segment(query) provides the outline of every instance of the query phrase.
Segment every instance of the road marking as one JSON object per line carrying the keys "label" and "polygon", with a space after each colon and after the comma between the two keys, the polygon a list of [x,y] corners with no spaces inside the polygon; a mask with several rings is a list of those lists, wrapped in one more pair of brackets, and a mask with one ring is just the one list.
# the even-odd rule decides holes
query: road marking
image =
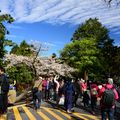
{"label": "road marking", "polygon": [[16,108],[25,106],[27,104],[21,104],[23,105],[19,105],[8,107],[8,110],[10,110],[14,108],[15,106]]}
{"label": "road marking", "polygon": [[24,106],[22,107],[25,112],[30,120],[36,120],[36,119],[28,109],[28,108]]}
{"label": "road marking", "polygon": [[77,120],[71,117],[71,116],[64,112],[66,111],[63,110],[54,110],[61,113],[62,115],[71,120]]}
{"label": "road marking", "polygon": [[49,113],[58,120],[64,120],[64,119],[60,117],[60,116],[56,114],[48,108],[44,108],[43,106],[43,109]]}
{"label": "road marking", "polygon": [[50,120],[45,114],[41,112],[37,112],[40,116],[41,117],[45,120]]}
{"label": "road marking", "polygon": [[17,107],[13,107],[13,109],[15,117],[16,120],[22,120],[22,119],[19,112]]}
{"label": "road marking", "polygon": [[82,116],[78,113],[71,113],[74,115],[84,120],[88,120],[89,119]]}
{"label": "road marking", "polygon": [[[100,120],[100,116],[96,117],[98,116],[91,115],[86,113],[86,114],[84,113],[74,112],[71,114],[67,114],[65,110],[59,108],[59,109],[50,108],[46,107],[40,107],[42,108],[48,113],[52,115],[52,116],[58,120],[64,120],[64,118],[61,118],[63,117],[59,115],[61,114],[65,117],[66,117],[66,119],[72,120],[76,120],[74,117],[76,116],[77,117],[84,120],[90,120],[88,119],[96,120]],[[10,107],[9,110],[13,109],[14,114],[15,118],[15,120],[22,120],[22,118],[18,109],[19,107],[23,108],[23,111],[24,109],[26,115],[28,116],[29,120],[37,120],[34,115],[33,115],[29,109],[29,108],[26,107],[25,104],[23,105],[21,105]],[[42,111],[37,111],[37,114],[44,120],[52,120]],[[58,115],[59,114],[55,113],[55,111],[59,112],[60,114]]]}
{"label": "road marking", "polygon": [[100,120],[100,116],[99,118],[93,115],[91,115],[87,114],[87,115],[82,113],[82,114],[79,115],[90,117],[88,118],[90,118],[94,120]]}

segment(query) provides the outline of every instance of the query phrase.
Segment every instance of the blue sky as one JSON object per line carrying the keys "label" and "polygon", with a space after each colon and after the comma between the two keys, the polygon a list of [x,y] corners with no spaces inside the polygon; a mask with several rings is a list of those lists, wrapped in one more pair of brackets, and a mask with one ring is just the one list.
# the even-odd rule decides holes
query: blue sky
{"label": "blue sky", "polygon": [[60,49],[62,49],[65,45],[65,44],[69,43],[72,36],[74,32],[78,25],[84,22],[91,17],[92,18],[93,18],[97,17],[102,24],[107,27],[110,31],[110,35],[114,40],[115,38],[115,43],[116,45],[120,45],[120,40],[119,42],[120,34],[120,7],[116,6],[114,2],[112,2],[112,7],[108,7],[103,1],[104,0],[0,0],[0,10],[4,13],[9,13],[15,18],[15,22],[11,25],[7,25],[8,30],[10,31],[10,35],[6,36],[11,39],[15,42],[19,44],[22,40],[26,40],[29,44],[32,41],[37,41],[43,44],[44,45],[48,46],[48,51],[44,52],[42,52],[42,55],[48,56],[52,54],[52,53],[56,53],[58,54]]}
{"label": "blue sky", "polygon": [[[10,32],[10,35],[7,36],[8,38],[13,40],[15,42],[19,44],[22,40],[26,40],[28,43],[32,43],[32,41],[37,41],[39,45],[39,42],[43,44],[45,46],[44,44],[46,44],[47,47],[49,47],[47,51],[43,51],[41,54],[45,56],[48,56],[52,54],[53,53],[59,54],[59,52],[65,45],[65,44],[69,43],[72,36],[72,35],[77,27],[77,25],[66,24],[60,25],[53,25],[48,23],[44,23],[39,22],[35,23],[21,23],[13,24],[12,26],[10,25],[7,27]],[[15,27],[18,25],[19,25],[19,27]],[[13,26],[14,24],[14,28]]]}

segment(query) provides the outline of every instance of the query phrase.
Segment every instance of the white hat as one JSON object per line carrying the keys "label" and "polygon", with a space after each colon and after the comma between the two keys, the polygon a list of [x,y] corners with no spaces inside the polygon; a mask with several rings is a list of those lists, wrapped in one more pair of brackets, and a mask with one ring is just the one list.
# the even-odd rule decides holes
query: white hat
{"label": "white hat", "polygon": [[113,79],[112,78],[108,78],[108,82],[109,84],[113,84]]}

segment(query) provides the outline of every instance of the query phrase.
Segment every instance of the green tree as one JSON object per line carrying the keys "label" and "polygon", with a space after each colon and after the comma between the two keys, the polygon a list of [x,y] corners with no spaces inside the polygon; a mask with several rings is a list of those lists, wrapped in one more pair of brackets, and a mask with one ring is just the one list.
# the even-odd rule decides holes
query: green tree
{"label": "green tree", "polygon": [[32,69],[25,64],[23,63],[16,65],[9,68],[8,68],[6,72],[9,74],[9,78],[12,80],[16,80],[17,82],[17,84],[31,84],[33,81],[34,77]]}
{"label": "green tree", "polygon": [[[90,18],[89,20],[85,20],[87,21],[78,27],[78,28],[73,35],[72,39],[72,43],[71,43],[65,47],[61,53],[61,58],[70,65],[70,63],[73,67],[77,68],[84,73],[86,70],[92,75],[90,76],[95,76],[99,77],[100,76],[104,76],[107,74],[111,75],[112,69],[114,68],[110,65],[114,62],[112,60],[114,51],[113,40],[109,38],[109,33],[108,29],[103,26],[102,25],[98,20],[99,19],[92,19]],[[71,56],[72,54],[72,58]]]}
{"label": "green tree", "polygon": [[10,54],[15,54],[19,51],[16,51],[20,49],[19,48],[17,44],[14,46],[13,46],[10,52]]}
{"label": "green tree", "polygon": [[96,43],[97,43],[95,39],[91,38],[85,38],[79,41],[76,41],[72,42],[69,44],[67,44],[61,52],[61,54],[60,58],[63,60],[69,65],[77,69],[79,73],[82,73],[83,75],[84,71],[94,72],[93,71],[95,70],[93,69],[94,67],[92,66],[97,65],[95,66],[99,65],[98,62],[99,61],[97,55],[98,57],[99,51],[99,50],[96,45]]}
{"label": "green tree", "polygon": [[9,46],[13,45],[12,41],[7,39],[6,39],[5,35],[8,34],[9,34],[9,32],[6,28],[3,23],[5,22],[10,23],[12,23],[14,20],[12,16],[8,14],[2,14],[4,15],[0,15],[0,64],[2,64],[2,61],[4,60],[2,60],[6,52],[5,47],[6,46],[10,45]]}
{"label": "green tree", "polygon": [[118,46],[117,48],[117,45],[114,49],[114,56],[112,60],[113,60],[113,66],[112,64],[113,68],[113,75],[114,75],[118,78],[119,78],[120,81],[120,66],[119,68],[120,64],[120,47]]}
{"label": "green tree", "polygon": [[116,46],[113,45],[113,40],[112,39],[108,39],[110,40],[106,42],[101,50],[99,57],[100,62],[101,61],[103,72],[109,77],[113,77],[114,75],[114,59],[116,55],[116,49],[117,51]]}
{"label": "green tree", "polygon": [[30,56],[33,55],[33,51],[31,50],[31,46],[27,44],[25,40],[23,40],[19,46],[17,45],[16,45],[11,49],[10,53],[13,54],[26,56]]}
{"label": "green tree", "polygon": [[101,47],[102,47],[105,42],[109,39],[109,37],[108,33],[109,33],[108,29],[103,26],[102,25],[98,20],[97,18],[93,18],[95,19],[89,18],[91,19],[85,20],[87,21],[78,27],[78,28],[73,35],[72,39],[71,39],[72,41],[84,39],[82,38],[93,38],[97,40],[98,42],[98,46]]}

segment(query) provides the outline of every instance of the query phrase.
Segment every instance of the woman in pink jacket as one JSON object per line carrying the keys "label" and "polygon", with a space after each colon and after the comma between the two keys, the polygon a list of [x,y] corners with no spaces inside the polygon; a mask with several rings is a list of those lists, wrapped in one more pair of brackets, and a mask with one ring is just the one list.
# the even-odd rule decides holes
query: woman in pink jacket
{"label": "woman in pink jacket", "polygon": [[[98,98],[102,99],[100,100],[101,110],[102,120],[106,120],[107,118],[108,115],[108,120],[114,120],[114,114],[116,102],[117,101],[119,97],[118,98],[118,94],[115,88],[114,89],[113,80],[112,78],[108,78],[107,85],[106,83],[105,87],[103,87],[99,90],[98,97]],[[105,95],[105,93],[109,93],[107,92],[112,93],[113,90],[114,96],[115,101],[114,99],[115,102],[110,106],[106,105],[105,101],[104,103],[105,99],[104,101]],[[112,98],[112,94],[111,93],[111,98],[108,98],[110,99],[106,101],[109,102],[110,102]],[[109,91],[110,90],[112,91]]]}

